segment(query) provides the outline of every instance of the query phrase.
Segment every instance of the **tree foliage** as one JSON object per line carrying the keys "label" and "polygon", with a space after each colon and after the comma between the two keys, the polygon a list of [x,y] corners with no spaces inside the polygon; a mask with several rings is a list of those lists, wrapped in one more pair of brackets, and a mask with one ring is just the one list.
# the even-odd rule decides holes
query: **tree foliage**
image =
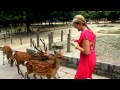
{"label": "tree foliage", "polygon": [[0,11],[0,24],[2,25],[6,25],[20,23],[26,23],[28,29],[31,23],[41,23],[41,25],[44,21],[46,23],[47,21],[50,25],[51,24],[54,22],[64,22],[62,23],[69,21],[71,21],[75,15],[79,14],[83,15],[86,19],[95,19],[108,18],[106,19],[113,21],[111,22],[115,22],[115,20],[118,20],[120,16],[120,11]]}

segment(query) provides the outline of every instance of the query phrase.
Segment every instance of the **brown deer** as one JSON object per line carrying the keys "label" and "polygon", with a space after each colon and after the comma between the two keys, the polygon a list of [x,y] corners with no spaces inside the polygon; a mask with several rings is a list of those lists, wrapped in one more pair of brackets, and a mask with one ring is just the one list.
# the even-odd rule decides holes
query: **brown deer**
{"label": "brown deer", "polygon": [[3,64],[4,66],[4,61],[5,55],[6,55],[8,62],[11,66],[12,68],[14,60],[12,55],[13,53],[13,51],[11,47],[6,45],[2,48],[3,52]]}
{"label": "brown deer", "polygon": [[[48,54],[47,47],[45,44],[45,43],[44,39],[39,38],[41,39],[39,40],[43,43],[45,52],[44,51],[44,56],[42,56],[46,58],[43,58],[44,61],[51,62],[51,60],[46,60],[51,58],[49,58],[50,56],[50,54]],[[40,50],[37,48],[35,43],[33,39],[32,43],[35,49],[39,51],[39,52],[43,52],[41,48],[40,49]],[[58,78],[60,78],[59,74],[57,73]],[[48,56],[47,57],[47,55],[48,55]],[[59,68],[58,67],[58,69],[59,69]],[[41,76],[41,78],[42,78],[42,77]]]}
{"label": "brown deer", "polygon": [[41,58],[37,57],[40,55],[36,56],[38,55],[34,55],[24,52],[20,51],[16,51],[14,54],[14,58],[16,62],[16,64],[18,71],[19,74],[22,74],[23,77],[23,75],[19,67],[20,64],[24,65],[24,61],[26,60],[30,60],[35,59],[36,60],[37,58],[37,60]]}
{"label": "brown deer", "polygon": [[34,73],[35,75],[44,76],[46,76],[49,80],[52,76],[53,77],[56,79],[56,76],[55,76],[58,70],[60,65],[60,61],[64,61],[68,59],[65,58],[65,55],[64,57],[60,51],[59,52],[55,52],[54,51],[55,55],[51,55],[51,58],[48,60],[51,60],[55,61],[51,64],[47,62],[35,60],[25,61],[25,63],[24,63],[27,69],[27,72],[25,72],[25,78],[29,78],[28,75],[29,74]]}
{"label": "brown deer", "polygon": [[[48,54],[47,47],[45,49],[45,41],[42,39],[39,40],[43,43],[44,46],[45,54]],[[59,74],[57,73],[58,78],[60,78]],[[49,60],[46,61],[49,62]],[[36,49],[37,49],[37,48],[36,47]],[[59,69],[59,68],[58,67],[58,69]]]}
{"label": "brown deer", "polygon": [[[50,62],[51,64],[51,60],[47,60],[50,59],[50,54],[48,54],[47,47],[45,44],[45,43],[44,39],[39,38],[41,39],[39,40],[43,43],[45,52],[44,51],[44,55],[41,56],[44,57],[43,60],[44,61]],[[37,48],[35,43],[34,40],[32,42],[33,46],[37,51],[38,49],[38,53],[41,52],[43,52],[41,48],[40,49],[40,50]],[[58,78],[60,78],[59,74],[57,73]],[[47,57],[47,55],[48,55],[48,56]],[[58,67],[58,69],[59,69],[59,68]],[[41,76],[41,78],[42,78],[42,77]]]}
{"label": "brown deer", "polygon": [[44,48],[46,52],[43,52],[41,48],[40,49],[40,50],[37,48],[33,40],[32,43],[34,47],[34,48],[38,50],[38,52],[34,54],[33,55],[25,52],[19,51],[15,51],[14,55],[13,55],[16,62],[17,70],[18,68],[18,73],[22,75],[24,78],[24,76],[21,71],[19,67],[19,66],[21,63],[24,67],[24,63],[25,61],[34,60],[41,60],[39,61],[43,60],[41,61],[49,59],[49,56],[47,52],[47,46],[45,49],[45,42],[44,44]]}

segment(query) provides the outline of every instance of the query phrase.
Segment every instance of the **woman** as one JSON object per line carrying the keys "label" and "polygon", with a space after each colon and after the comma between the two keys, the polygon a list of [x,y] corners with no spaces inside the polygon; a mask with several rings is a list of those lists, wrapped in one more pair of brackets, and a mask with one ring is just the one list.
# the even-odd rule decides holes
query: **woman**
{"label": "woman", "polygon": [[92,79],[92,74],[94,71],[96,64],[96,60],[95,45],[96,35],[90,30],[86,24],[86,22],[85,18],[81,15],[76,15],[73,20],[73,24],[76,29],[79,29],[77,30],[82,32],[81,33],[79,40],[72,40],[70,41],[71,45],[73,45],[76,49],[80,51],[80,59],[78,65],[76,74],[74,78],[75,79]]}

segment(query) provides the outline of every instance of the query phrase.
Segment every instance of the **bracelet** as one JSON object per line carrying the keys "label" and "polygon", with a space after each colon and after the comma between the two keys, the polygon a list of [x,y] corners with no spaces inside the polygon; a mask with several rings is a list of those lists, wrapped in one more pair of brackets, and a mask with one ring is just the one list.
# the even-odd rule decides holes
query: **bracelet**
{"label": "bracelet", "polygon": [[74,44],[74,46],[76,49],[78,45],[76,44]]}

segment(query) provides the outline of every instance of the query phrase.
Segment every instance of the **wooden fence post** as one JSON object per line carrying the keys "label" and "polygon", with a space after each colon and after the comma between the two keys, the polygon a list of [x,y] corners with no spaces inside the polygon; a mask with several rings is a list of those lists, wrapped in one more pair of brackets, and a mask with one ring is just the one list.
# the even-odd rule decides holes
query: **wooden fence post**
{"label": "wooden fence post", "polygon": [[12,35],[12,25],[10,23],[11,30],[10,28],[10,32]]}
{"label": "wooden fence post", "polygon": [[12,40],[12,36],[10,36],[11,44],[13,43]]}
{"label": "wooden fence post", "polygon": [[51,32],[51,41],[53,44],[53,32]]}
{"label": "wooden fence post", "polygon": [[20,34],[20,43],[22,46],[22,38]]}
{"label": "wooden fence post", "polygon": [[67,52],[70,52],[70,33],[68,34],[67,43]]}
{"label": "wooden fence post", "polygon": [[5,28],[5,32],[7,36],[7,30]]}
{"label": "wooden fence post", "polygon": [[32,47],[32,36],[30,36],[30,47]]}
{"label": "wooden fence post", "polygon": [[48,34],[48,38],[49,50],[53,47],[51,47],[52,45],[50,44],[52,44],[51,40],[51,36],[52,35]]}
{"label": "wooden fence post", "polygon": [[69,29],[70,39],[71,41],[71,29]]}
{"label": "wooden fence post", "polygon": [[37,34],[37,47],[39,47],[39,31]]}
{"label": "wooden fence post", "polygon": [[6,34],[4,34],[4,42],[6,42]]}
{"label": "wooden fence post", "polygon": [[63,41],[63,29],[61,32],[61,41]]}

